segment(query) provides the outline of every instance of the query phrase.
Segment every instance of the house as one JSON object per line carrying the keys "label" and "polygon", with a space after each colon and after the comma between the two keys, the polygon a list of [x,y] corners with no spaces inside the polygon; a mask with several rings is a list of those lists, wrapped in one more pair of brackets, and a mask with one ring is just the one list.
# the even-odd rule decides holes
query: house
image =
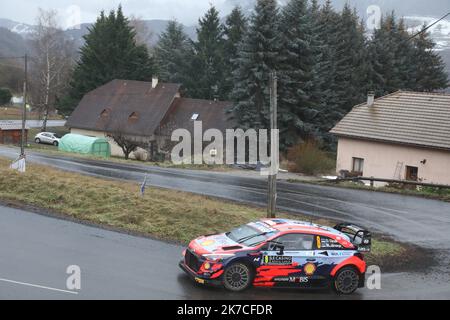
{"label": "house", "polygon": [[[16,145],[21,143],[22,131],[22,126],[21,122],[15,121],[0,121],[0,144],[16,144]],[[25,128],[25,141],[27,141],[29,128],[27,125]]]}
{"label": "house", "polygon": [[359,176],[387,179],[419,181],[429,183],[450,185],[450,94],[408,92],[400,91],[374,100],[374,95],[369,94],[367,103],[356,106],[330,131],[338,137],[337,172],[347,171]]}
{"label": "house", "polygon": [[153,158],[156,153],[169,153],[168,148],[162,148],[170,140],[172,131],[181,128],[193,131],[194,121],[202,121],[204,131],[213,128],[224,130],[232,124],[228,121],[227,110],[232,104],[227,102],[182,98],[180,92],[181,84],[161,83],[155,78],[150,82],[123,80],[114,80],[86,94],[67,121],[66,126],[70,128],[70,133],[96,137],[108,137],[111,145],[111,152],[113,156],[123,156],[124,154],[122,150],[112,137],[123,136],[141,146],[132,156],[136,158]]}

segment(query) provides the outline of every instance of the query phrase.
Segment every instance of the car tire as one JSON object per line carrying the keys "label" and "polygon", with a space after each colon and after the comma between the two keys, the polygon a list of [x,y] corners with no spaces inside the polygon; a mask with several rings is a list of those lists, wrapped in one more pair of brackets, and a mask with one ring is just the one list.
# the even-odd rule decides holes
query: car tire
{"label": "car tire", "polygon": [[40,144],[41,142],[42,141],[38,138],[36,138],[35,141],[35,143]]}
{"label": "car tire", "polygon": [[57,147],[59,143],[56,141],[54,141],[53,144],[56,148]]}
{"label": "car tire", "polygon": [[338,271],[333,279],[333,287],[334,291],[338,294],[345,295],[349,295],[353,293],[358,289],[360,280],[360,274],[355,268],[351,267],[345,267]]}
{"label": "car tire", "polygon": [[235,292],[240,292],[244,291],[249,288],[252,284],[254,275],[252,270],[249,266],[245,264],[240,262],[236,262],[227,267],[224,272],[223,279],[223,284],[226,289]]}

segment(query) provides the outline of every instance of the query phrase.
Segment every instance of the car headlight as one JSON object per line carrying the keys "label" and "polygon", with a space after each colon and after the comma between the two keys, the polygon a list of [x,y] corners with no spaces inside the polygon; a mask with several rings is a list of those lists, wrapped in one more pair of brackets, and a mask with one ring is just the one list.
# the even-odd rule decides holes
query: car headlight
{"label": "car headlight", "polygon": [[202,256],[204,257],[208,260],[212,261],[216,261],[226,259],[235,256],[235,254],[206,254]]}

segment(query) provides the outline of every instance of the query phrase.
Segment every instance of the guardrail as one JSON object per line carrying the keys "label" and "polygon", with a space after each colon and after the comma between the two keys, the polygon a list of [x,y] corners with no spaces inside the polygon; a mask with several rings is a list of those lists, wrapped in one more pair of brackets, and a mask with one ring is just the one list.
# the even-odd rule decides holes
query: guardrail
{"label": "guardrail", "polygon": [[446,185],[427,183],[420,182],[414,181],[404,180],[386,179],[370,177],[352,177],[348,178],[338,178],[334,180],[324,180],[320,182],[337,183],[348,181],[354,182],[363,181],[370,181],[370,186],[374,188],[374,182],[395,183],[395,184],[406,185],[410,185],[428,187],[436,188],[440,190],[443,189],[450,189],[450,185]]}

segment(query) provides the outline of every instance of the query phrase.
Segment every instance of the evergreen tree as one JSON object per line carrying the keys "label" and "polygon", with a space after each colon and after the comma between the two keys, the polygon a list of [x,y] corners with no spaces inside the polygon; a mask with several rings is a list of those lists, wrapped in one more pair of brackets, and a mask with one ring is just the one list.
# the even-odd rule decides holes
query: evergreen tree
{"label": "evergreen tree", "polygon": [[233,87],[233,77],[232,73],[236,66],[236,60],[238,56],[238,48],[247,30],[248,24],[247,19],[243,13],[241,8],[237,5],[232,11],[226,20],[223,33],[225,37],[224,44],[224,79],[223,91],[227,99],[229,98]]}
{"label": "evergreen tree", "polygon": [[191,43],[188,37],[185,33],[182,25],[175,21],[170,21],[167,26],[165,31],[161,34],[158,42],[155,48],[155,59],[158,66],[159,76],[162,81],[173,83],[184,83],[186,79],[186,75],[188,72],[190,57],[192,57],[192,48]]}
{"label": "evergreen tree", "polygon": [[371,67],[370,81],[377,96],[381,96],[403,89],[408,89],[411,85],[411,79],[413,79],[413,67],[411,63],[412,53],[412,47],[410,42],[408,42],[408,35],[405,30],[403,22],[398,23],[394,13],[390,13],[387,17],[383,18],[379,29],[375,30],[373,37],[369,44],[369,60]]}
{"label": "evergreen tree", "polygon": [[123,14],[122,9],[119,5],[117,12],[113,11],[107,16],[102,12],[93,26],[89,29],[89,33],[84,36],[85,43],[80,52],[81,57],[74,70],[69,96],[62,101],[62,109],[68,112],[74,109],[84,94],[114,79],[141,80],[150,80],[155,71],[155,65],[153,60],[150,56],[146,47],[135,43],[135,31],[129,25],[128,19]]}
{"label": "evergreen tree", "polygon": [[269,90],[268,86],[270,73],[278,68],[278,56],[280,51],[278,25],[278,19],[279,13],[276,0],[258,0],[253,13],[250,19],[250,26],[239,47],[239,53],[236,61],[237,69],[233,72],[234,82],[234,86],[232,96],[234,103],[233,111],[240,128],[246,129],[250,128],[259,129],[265,129],[269,128],[269,107],[270,103],[269,98]]}
{"label": "evergreen tree", "polygon": [[335,138],[327,132],[345,115],[340,108],[340,100],[338,94],[336,74],[337,65],[336,56],[336,34],[339,30],[337,28],[339,16],[332,7],[330,0],[328,0],[323,7],[319,8],[313,3],[311,9],[311,14],[313,21],[314,32],[318,43],[316,53],[316,59],[314,69],[315,95],[313,99],[318,102],[318,107],[319,113],[315,119],[315,124],[318,132],[316,139],[321,141],[326,145],[331,145]]}
{"label": "evergreen tree", "polygon": [[199,27],[197,30],[198,41],[194,43],[195,56],[191,62],[191,70],[188,74],[192,77],[186,86],[188,89],[188,95],[195,98],[210,99],[220,99],[224,96],[222,85],[224,71],[223,53],[223,27],[220,22],[219,13],[213,6],[207,12],[204,17],[199,20]]}
{"label": "evergreen tree", "polygon": [[311,13],[307,5],[308,0],[291,0],[284,8],[281,15],[280,32],[283,36],[281,40],[281,45],[283,50],[280,51],[279,64],[280,75],[279,90],[279,117],[280,133],[281,139],[280,144],[283,149],[296,143],[299,137],[308,138],[315,135],[315,119],[318,114],[318,108],[320,104],[316,99],[318,97],[315,93],[315,70],[317,43],[314,32],[312,17]]}
{"label": "evergreen tree", "polygon": [[367,93],[364,86],[364,77],[365,71],[363,68],[366,63],[365,59],[365,41],[364,30],[360,23],[359,19],[356,13],[346,4],[339,18],[335,35],[335,54],[334,58],[336,62],[336,68],[335,89],[339,100],[338,103],[339,108],[342,113],[348,113],[355,105],[364,101]]}
{"label": "evergreen tree", "polygon": [[420,91],[431,92],[438,89],[444,89],[449,86],[448,77],[445,68],[445,64],[439,54],[434,51],[435,47],[435,43],[430,38],[429,32],[422,33],[414,39],[414,56],[412,61],[410,62],[415,68],[414,75],[415,73],[413,88],[416,91]]}

